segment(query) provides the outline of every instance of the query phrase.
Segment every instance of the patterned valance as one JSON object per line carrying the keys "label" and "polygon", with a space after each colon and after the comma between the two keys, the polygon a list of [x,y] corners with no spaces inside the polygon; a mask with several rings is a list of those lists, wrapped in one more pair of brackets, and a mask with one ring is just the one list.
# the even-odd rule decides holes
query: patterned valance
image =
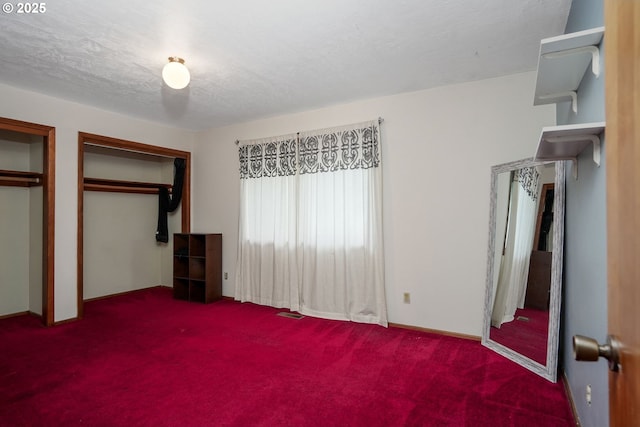
{"label": "patterned valance", "polygon": [[295,134],[267,139],[249,141],[240,145],[239,149],[240,167],[240,176],[242,179],[247,178],[254,178],[284,176],[296,175],[296,162],[298,138]]}
{"label": "patterned valance", "polygon": [[380,159],[379,146],[379,129],[377,121],[373,121],[350,126],[300,133],[299,158],[300,174],[306,174],[351,169],[366,169],[379,166]]}
{"label": "patterned valance", "polygon": [[240,167],[240,179],[253,178],[284,176],[330,172],[351,169],[365,169],[378,167],[380,163],[379,132],[379,126],[377,120],[335,128],[304,132],[278,137],[242,142],[239,147]]}
{"label": "patterned valance", "polygon": [[535,167],[526,167],[515,171],[514,176],[514,181],[518,182],[520,185],[526,192],[534,201],[537,199],[538,193],[538,188],[540,175]]}

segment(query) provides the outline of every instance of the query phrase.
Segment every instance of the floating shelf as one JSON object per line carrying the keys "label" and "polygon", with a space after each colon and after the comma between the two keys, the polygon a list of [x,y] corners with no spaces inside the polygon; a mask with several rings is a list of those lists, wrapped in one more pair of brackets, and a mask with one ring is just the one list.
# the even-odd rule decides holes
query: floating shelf
{"label": "floating shelf", "polygon": [[535,160],[545,161],[560,160],[572,160],[574,178],[577,178],[577,157],[589,144],[593,144],[593,160],[599,167],[600,163],[600,135],[605,131],[605,122],[590,123],[543,127],[535,156]]}
{"label": "floating shelf", "polygon": [[536,86],[534,100],[534,105],[551,104],[564,101],[572,101],[572,110],[577,114],[577,90],[590,63],[591,71],[597,78],[600,74],[600,56],[598,47],[604,35],[604,26],[592,29],[563,35],[541,40],[538,62]]}

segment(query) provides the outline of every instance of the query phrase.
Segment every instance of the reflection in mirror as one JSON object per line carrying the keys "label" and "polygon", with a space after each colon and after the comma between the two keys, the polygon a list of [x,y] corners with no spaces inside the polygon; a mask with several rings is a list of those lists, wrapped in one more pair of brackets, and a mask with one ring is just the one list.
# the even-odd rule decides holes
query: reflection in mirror
{"label": "reflection in mirror", "polygon": [[564,162],[550,163],[545,164],[528,159],[492,167],[489,246],[487,269],[487,290],[485,298],[485,321],[482,340],[484,345],[552,381],[556,381],[564,222]]}
{"label": "reflection in mirror", "polygon": [[555,167],[553,163],[546,165],[526,167],[513,171],[500,173],[497,178],[498,183],[496,205],[497,211],[495,236],[497,252],[495,256],[494,282],[495,289],[491,321],[490,338],[543,365],[546,365],[546,357],[548,326],[549,297],[551,278],[552,243],[548,244],[548,236],[553,224],[553,197],[542,192],[553,194],[555,175]]}

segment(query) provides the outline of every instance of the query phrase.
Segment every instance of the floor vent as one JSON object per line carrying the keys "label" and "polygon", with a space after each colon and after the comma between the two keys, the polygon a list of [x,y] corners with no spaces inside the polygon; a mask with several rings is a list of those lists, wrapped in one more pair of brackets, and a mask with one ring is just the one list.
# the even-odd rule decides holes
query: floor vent
{"label": "floor vent", "polygon": [[279,312],[278,315],[284,317],[296,319],[302,319],[304,316],[300,314],[296,313],[286,312]]}

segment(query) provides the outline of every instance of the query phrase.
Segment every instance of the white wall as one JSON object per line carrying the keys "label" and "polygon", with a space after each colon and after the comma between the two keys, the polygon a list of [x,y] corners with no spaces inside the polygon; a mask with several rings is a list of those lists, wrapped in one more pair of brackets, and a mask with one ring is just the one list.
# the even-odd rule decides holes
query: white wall
{"label": "white wall", "polygon": [[550,163],[542,166],[538,169],[540,176],[540,182],[539,195],[541,194],[542,188],[542,184],[555,183],[555,163]]}
{"label": "white wall", "polygon": [[6,187],[0,186],[0,241],[0,315],[29,311],[29,223],[24,219],[29,217],[29,189],[20,187]]}
{"label": "white wall", "polygon": [[[385,120],[381,127],[383,172],[386,288],[390,322],[480,336],[482,326],[489,205],[490,170],[492,165],[529,157],[534,154],[541,127],[555,124],[555,106],[533,107],[535,73],[524,73],[504,77],[379,98],[225,127],[200,133],[194,150],[193,204],[193,232],[223,232],[223,270],[230,274],[223,287],[224,296],[233,296],[237,244],[239,179],[236,140],[263,137],[357,122],[382,116]],[[411,304],[403,304],[403,292],[411,292]]]}
{"label": "white wall", "polygon": [[112,137],[188,151],[192,151],[195,135],[190,132],[136,119],[4,85],[0,85],[0,117],[9,118],[56,127],[56,163],[55,180],[56,195],[55,206],[55,268],[54,317],[56,321],[77,317],[76,291],[77,283],[77,179],[78,130]]}

